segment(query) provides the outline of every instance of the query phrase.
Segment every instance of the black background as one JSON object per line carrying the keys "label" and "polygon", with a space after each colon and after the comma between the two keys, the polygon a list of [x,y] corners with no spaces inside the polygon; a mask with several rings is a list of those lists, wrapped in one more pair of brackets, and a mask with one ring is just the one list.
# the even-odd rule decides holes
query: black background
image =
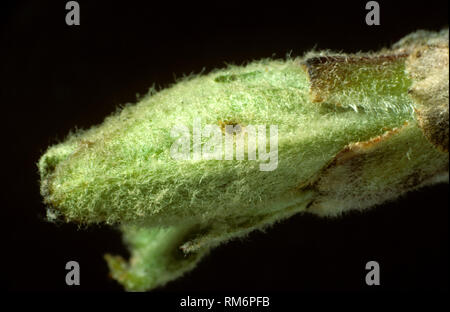
{"label": "black background", "polygon": [[[311,48],[339,50],[350,52],[373,50],[388,46],[410,32],[419,29],[438,30],[448,25],[448,1],[397,2],[379,1],[381,9],[381,26],[365,25],[365,1],[339,1],[285,2],[218,5],[211,2],[203,4],[118,1],[80,1],[81,25],[68,27],[65,23],[65,1],[1,1],[2,99],[4,134],[3,154],[10,158],[3,162],[3,211],[7,214],[2,220],[6,244],[2,249],[2,257],[7,263],[2,269],[2,286],[10,290],[105,290],[122,291],[121,287],[109,278],[103,253],[127,254],[119,233],[106,226],[79,230],[74,224],[56,225],[44,222],[45,208],[41,201],[36,163],[47,147],[61,139],[76,126],[83,128],[99,123],[119,105],[136,101],[136,94],[145,94],[150,86],[166,87],[183,74],[206,72],[229,63],[241,64],[246,61],[269,57],[300,56]],[[406,197],[363,213],[352,213],[343,218],[329,220],[307,215],[299,215],[274,226],[265,233],[258,232],[215,249],[192,272],[160,289],[156,292],[231,291],[252,291],[355,290],[366,291],[389,290],[448,290],[448,185],[440,185],[411,194]],[[381,287],[368,287],[365,283],[365,263],[371,260],[379,261],[381,268]],[[81,285],[69,287],[65,283],[65,263],[70,260],[79,261],[81,268]]]}

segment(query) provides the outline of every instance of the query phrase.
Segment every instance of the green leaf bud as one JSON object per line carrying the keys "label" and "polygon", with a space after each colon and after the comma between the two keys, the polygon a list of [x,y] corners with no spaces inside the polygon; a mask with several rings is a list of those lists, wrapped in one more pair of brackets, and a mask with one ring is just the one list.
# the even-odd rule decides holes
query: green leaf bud
{"label": "green leaf bud", "polygon": [[348,210],[360,210],[381,204],[423,186],[448,181],[448,59],[448,29],[437,33],[420,31],[406,37],[392,47],[376,53],[340,54],[328,52],[311,52],[301,58],[256,61],[244,66],[232,66],[203,75],[186,78],[159,92],[153,90],[135,105],[129,105],[109,117],[100,125],[72,134],[63,142],[49,148],[39,161],[41,190],[50,218],[83,224],[107,224],[119,227],[132,254],[129,262],[117,256],[105,256],[113,277],[131,291],[150,290],[176,278],[195,267],[199,260],[215,246],[299,213],[312,213],[324,216],[337,216]]}

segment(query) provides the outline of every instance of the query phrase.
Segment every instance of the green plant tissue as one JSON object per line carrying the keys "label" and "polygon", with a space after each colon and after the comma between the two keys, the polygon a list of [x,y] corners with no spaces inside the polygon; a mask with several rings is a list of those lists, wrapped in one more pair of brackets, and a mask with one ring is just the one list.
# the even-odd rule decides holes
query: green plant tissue
{"label": "green plant tissue", "polygon": [[448,181],[448,29],[437,33],[421,31],[407,36],[391,48],[374,53],[343,54],[329,52],[310,52],[303,57],[280,60],[266,59],[252,62],[244,66],[232,66],[203,75],[188,77],[161,91],[153,90],[135,105],[129,105],[109,117],[100,125],[71,134],[62,142],[49,148],[38,162],[42,195],[48,208],[48,219],[83,224],[108,224],[120,229],[131,254],[129,261],[114,255],[105,255],[112,274],[128,291],[144,291],[160,286],[194,268],[201,258],[217,245],[301,212],[330,216],[340,215],[348,210],[372,207],[425,185]]}

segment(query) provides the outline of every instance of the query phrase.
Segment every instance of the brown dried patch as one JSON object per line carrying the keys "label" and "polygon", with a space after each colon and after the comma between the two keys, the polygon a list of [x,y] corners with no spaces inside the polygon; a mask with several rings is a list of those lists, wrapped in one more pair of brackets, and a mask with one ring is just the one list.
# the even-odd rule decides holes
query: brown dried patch
{"label": "brown dried patch", "polygon": [[380,55],[349,55],[321,56],[308,58],[302,65],[307,73],[311,83],[310,90],[311,102],[324,102],[333,92],[337,92],[343,89],[359,83],[356,79],[349,80],[353,72],[363,67],[369,70],[376,71],[382,71],[384,67],[389,66],[405,59],[409,55],[405,53],[392,53],[394,54]]}
{"label": "brown dried patch", "polygon": [[394,199],[400,195],[419,187],[448,179],[448,157],[425,147],[422,151],[417,144],[414,148],[416,153],[424,153],[421,157],[428,160],[428,154],[432,163],[424,164],[422,159],[413,158],[409,159],[410,145],[410,140],[422,139],[425,144],[425,138],[417,138],[417,133],[421,134],[414,124],[406,124],[404,126],[390,130],[381,135],[366,141],[350,144],[340,151],[327,166],[319,172],[316,179],[309,185],[317,194],[312,204],[308,206],[307,211],[323,216],[335,216],[349,210],[360,210]]}
{"label": "brown dried patch", "polygon": [[[362,154],[368,153],[372,150],[377,148],[380,143],[388,139],[399,132],[401,128],[394,128],[394,129],[387,131],[383,134],[373,138],[367,141],[361,142],[352,143],[348,145],[336,155],[333,164],[334,166],[342,164],[355,157]],[[408,122],[405,122],[404,126],[408,126]]]}
{"label": "brown dried patch", "polygon": [[346,210],[353,209],[359,205],[372,205],[377,202],[374,198],[384,196],[376,193],[375,189],[368,192],[364,192],[365,184],[370,183],[367,175],[373,172],[374,168],[382,168],[384,163],[390,157],[389,152],[385,148],[387,142],[402,131],[407,125],[400,128],[396,128],[388,131],[384,134],[363,142],[352,143],[343,148],[333,159],[319,174],[317,179],[312,183],[311,187],[316,190],[318,195],[312,204],[308,207],[308,211],[324,216],[327,215],[337,215]]}
{"label": "brown dried patch", "polygon": [[416,47],[406,62],[406,68],[413,81],[413,84],[408,93],[415,103],[416,107],[415,111],[419,126],[422,130],[425,136],[435,147],[444,152],[448,152],[449,148],[449,53],[448,42],[445,41],[431,45],[424,45]]}
{"label": "brown dried patch", "polygon": [[[222,134],[223,132],[224,134],[227,127],[225,126],[233,126],[237,133],[240,132],[240,128],[242,128],[242,126],[239,121],[233,120],[219,120],[218,123],[221,128]],[[238,126],[240,127],[237,127]]]}
{"label": "brown dried patch", "polygon": [[[340,151],[334,157],[320,172],[298,186],[297,185],[296,190],[301,191],[307,189],[313,188],[317,188],[318,180],[323,179],[322,175],[329,170],[340,165],[344,165],[353,159],[357,159],[359,155],[366,154],[372,150],[377,148],[380,143],[388,139],[399,132],[402,128],[393,128],[395,129],[388,130],[383,134],[373,138],[367,141],[361,142],[352,143],[346,146]],[[356,166],[352,174],[353,174],[359,170]],[[405,122],[404,126],[408,126],[408,122]]]}

